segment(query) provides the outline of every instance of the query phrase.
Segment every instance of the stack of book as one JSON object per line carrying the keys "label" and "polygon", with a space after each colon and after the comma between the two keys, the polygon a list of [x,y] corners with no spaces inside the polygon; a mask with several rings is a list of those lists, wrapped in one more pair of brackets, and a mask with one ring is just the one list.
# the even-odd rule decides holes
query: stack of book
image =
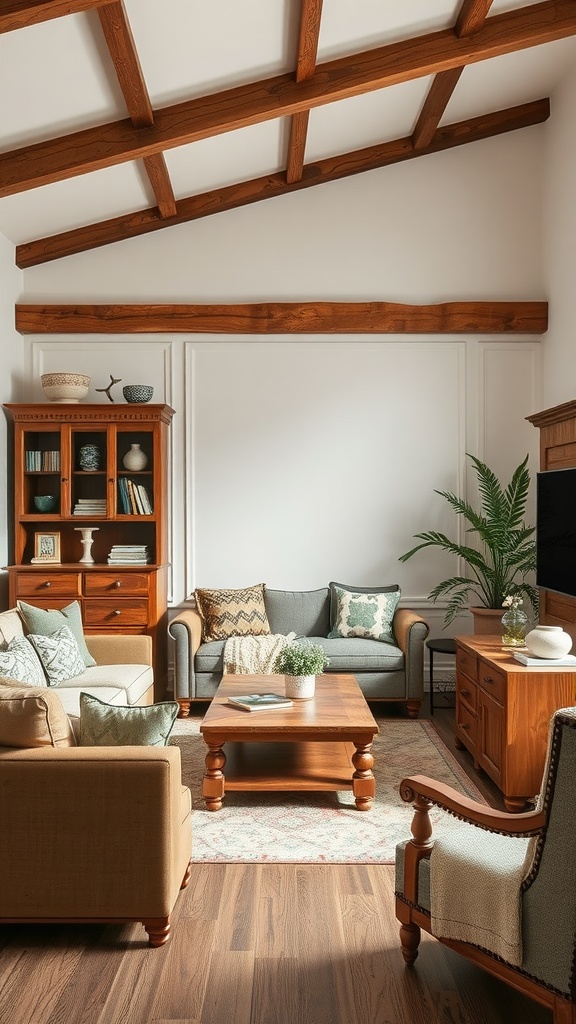
{"label": "stack of book", "polygon": [[152,504],[149,493],[145,486],[127,477],[120,477],[118,481],[120,502],[122,513],[130,515],[151,515],[153,512]]}
{"label": "stack of book", "polygon": [[106,502],[106,498],[79,498],[73,509],[73,514],[80,516],[105,516],[107,511]]}
{"label": "stack of book", "polygon": [[138,565],[150,563],[150,548],[146,545],[113,545],[108,556],[108,564],[127,564]]}
{"label": "stack of book", "polygon": [[43,451],[27,450],[25,454],[25,467],[26,471],[40,471],[51,472],[60,470],[60,452],[57,450]]}

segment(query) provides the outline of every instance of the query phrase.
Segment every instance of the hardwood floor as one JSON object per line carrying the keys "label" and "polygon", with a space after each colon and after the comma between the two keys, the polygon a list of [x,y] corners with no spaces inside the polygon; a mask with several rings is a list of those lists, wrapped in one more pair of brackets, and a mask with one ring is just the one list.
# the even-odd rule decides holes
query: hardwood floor
{"label": "hardwood floor", "polygon": [[[164,948],[149,949],[141,926],[4,926],[0,928],[0,1024],[222,1024],[392,1024],[550,1024],[552,1014],[424,935],[415,968],[404,968],[393,909],[394,868],[371,865],[283,865],[195,864],[190,885],[180,895],[174,915],[172,940]],[[452,751],[450,711],[438,709],[431,720]],[[474,770],[464,751],[458,758],[490,801],[490,784]]]}

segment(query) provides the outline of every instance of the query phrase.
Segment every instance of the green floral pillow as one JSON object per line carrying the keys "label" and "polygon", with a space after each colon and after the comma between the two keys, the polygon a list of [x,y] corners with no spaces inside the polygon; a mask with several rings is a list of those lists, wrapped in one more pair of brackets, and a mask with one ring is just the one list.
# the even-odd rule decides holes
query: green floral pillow
{"label": "green floral pillow", "polygon": [[79,744],[83,746],[106,746],[139,745],[162,746],[167,745],[179,708],[178,703],[169,701],[147,706],[117,706],[108,704],[89,694],[82,692],[80,696],[80,737]]}
{"label": "green floral pillow", "polygon": [[376,640],[394,644],[395,640],[393,632],[393,618],[401,596],[400,588],[384,592],[357,592],[344,589],[333,584],[332,590],[335,601],[333,626],[329,634],[329,638],[344,637],[356,637]]}

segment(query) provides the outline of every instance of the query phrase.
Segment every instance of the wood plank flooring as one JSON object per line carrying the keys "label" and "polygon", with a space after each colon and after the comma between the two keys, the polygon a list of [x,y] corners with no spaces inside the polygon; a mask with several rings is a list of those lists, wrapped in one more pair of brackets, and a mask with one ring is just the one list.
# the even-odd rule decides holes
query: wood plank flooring
{"label": "wood plank flooring", "polygon": [[[479,970],[425,935],[415,968],[404,968],[393,909],[394,868],[371,865],[246,865],[198,864],[175,909],[172,939],[163,949],[149,949],[141,926],[0,926],[0,1024],[385,1024],[550,1024],[552,1013]],[[450,710],[435,710],[432,722],[453,751]],[[490,784],[473,770],[465,752],[458,758],[491,802]]]}

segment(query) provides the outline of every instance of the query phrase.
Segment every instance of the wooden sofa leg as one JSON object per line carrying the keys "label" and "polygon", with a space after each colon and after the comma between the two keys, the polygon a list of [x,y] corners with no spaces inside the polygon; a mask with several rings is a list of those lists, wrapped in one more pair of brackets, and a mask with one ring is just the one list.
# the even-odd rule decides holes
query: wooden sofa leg
{"label": "wooden sofa leg", "polygon": [[420,927],[411,922],[402,923],[400,930],[400,938],[403,958],[408,966],[412,966],[417,958],[421,935]]}
{"label": "wooden sofa leg", "polygon": [[186,871],[181,884],[181,890],[186,888],[190,880],[192,868],[192,861],[189,861]]}
{"label": "wooden sofa leg", "polygon": [[156,919],[142,922],[149,937],[149,945],[153,947],[158,947],[165,944],[168,940],[170,936],[170,917]]}
{"label": "wooden sofa leg", "polygon": [[417,718],[418,716],[421,704],[421,700],[416,700],[412,699],[407,701],[407,710],[409,718]]}
{"label": "wooden sofa leg", "polygon": [[177,698],[177,702],[179,706],[178,718],[181,719],[188,717],[190,712],[190,707],[191,703],[190,699],[183,699]]}

